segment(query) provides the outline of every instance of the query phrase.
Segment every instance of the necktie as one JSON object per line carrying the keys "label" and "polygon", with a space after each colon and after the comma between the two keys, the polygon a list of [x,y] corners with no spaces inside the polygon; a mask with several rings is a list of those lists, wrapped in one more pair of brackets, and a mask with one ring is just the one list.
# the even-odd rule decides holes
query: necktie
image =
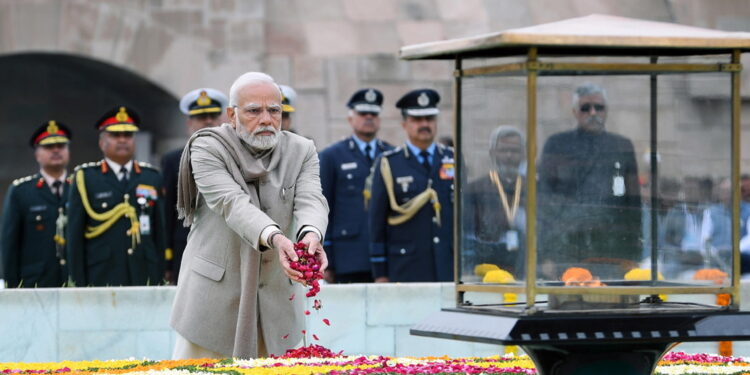
{"label": "necktie", "polygon": [[128,179],[127,172],[128,172],[126,168],[122,167],[120,170],[119,175],[120,173],[120,180],[123,185],[125,185],[128,183]]}
{"label": "necktie", "polygon": [[422,164],[428,172],[430,171],[431,167],[429,160],[429,154],[426,150],[422,150],[419,155],[422,157]]}
{"label": "necktie", "polygon": [[373,160],[371,156],[371,151],[372,149],[370,145],[371,144],[367,144],[364,149],[366,160],[368,161],[368,165],[372,165]]}
{"label": "necktie", "polygon": [[53,184],[53,190],[56,196],[59,198],[62,196],[62,182],[58,180],[56,180]]}

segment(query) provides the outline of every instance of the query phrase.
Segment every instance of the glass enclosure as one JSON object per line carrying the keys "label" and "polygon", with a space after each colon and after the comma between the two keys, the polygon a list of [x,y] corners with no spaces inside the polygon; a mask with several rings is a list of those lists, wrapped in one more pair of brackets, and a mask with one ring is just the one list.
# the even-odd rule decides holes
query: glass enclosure
{"label": "glass enclosure", "polygon": [[[481,299],[501,309],[535,307],[551,311],[585,309],[640,309],[647,305],[665,308],[688,300],[690,294],[731,293],[734,272],[732,202],[732,75],[715,63],[729,63],[729,55],[697,59],[671,58],[655,62],[663,65],[649,70],[656,63],[648,58],[567,59],[541,58],[538,65],[478,59],[467,60],[457,77],[457,149],[461,163],[458,175],[457,230],[459,304],[476,306]],[[747,235],[746,217],[750,215],[750,207],[740,206],[739,237]],[[468,297],[479,292],[504,292],[504,299]]]}

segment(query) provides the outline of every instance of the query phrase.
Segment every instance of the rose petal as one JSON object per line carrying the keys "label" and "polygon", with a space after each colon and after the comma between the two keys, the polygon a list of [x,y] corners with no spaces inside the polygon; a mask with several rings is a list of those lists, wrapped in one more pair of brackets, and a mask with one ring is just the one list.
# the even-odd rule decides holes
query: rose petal
{"label": "rose petal", "polygon": [[315,340],[319,340],[320,339],[316,336],[318,335],[313,334],[312,336]]}
{"label": "rose petal", "polygon": [[289,298],[290,302],[291,301],[295,298],[295,294],[293,293]]}
{"label": "rose petal", "polygon": [[287,334],[283,336],[282,339],[287,339],[289,335],[290,334]]}
{"label": "rose petal", "polygon": [[330,322],[329,320],[324,318],[324,319],[321,320],[327,325],[330,326]]}
{"label": "rose petal", "polygon": [[306,315],[310,315],[310,311],[309,310],[305,310],[304,313]]}

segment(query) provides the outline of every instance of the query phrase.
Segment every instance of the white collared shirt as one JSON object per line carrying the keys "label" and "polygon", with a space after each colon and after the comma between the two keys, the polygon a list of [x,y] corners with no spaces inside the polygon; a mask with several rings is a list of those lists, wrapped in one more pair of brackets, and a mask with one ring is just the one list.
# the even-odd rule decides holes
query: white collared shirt
{"label": "white collared shirt", "polygon": [[105,160],[119,180],[121,179],[120,171],[123,167],[125,168],[127,172],[126,174],[129,179],[132,170],[133,164],[133,160],[130,160],[123,166],[115,162],[108,158],[105,158]]}
{"label": "white collared shirt", "polygon": [[40,173],[53,194],[57,194],[57,193],[54,188],[54,182],[59,181],[64,184],[65,180],[67,176],[67,172],[65,170],[63,173],[59,178],[55,178],[46,173],[44,170],[40,170]]}

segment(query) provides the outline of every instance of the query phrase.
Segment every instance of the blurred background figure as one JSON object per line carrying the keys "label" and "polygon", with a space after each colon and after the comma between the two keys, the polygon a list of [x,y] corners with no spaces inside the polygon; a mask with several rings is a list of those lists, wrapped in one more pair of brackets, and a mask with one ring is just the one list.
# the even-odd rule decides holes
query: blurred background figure
{"label": "blurred background figure", "polygon": [[38,173],[14,180],[6,196],[3,210],[1,253],[4,278],[9,287],[61,287],[66,283],[68,276],[64,249],[66,217],[66,206],[70,182],[67,175],[67,166],[69,162],[69,144],[72,134],[68,127],[61,123],[51,120],[41,125],[32,135],[30,143],[40,169]]}
{"label": "blurred background figure", "polygon": [[[175,284],[178,278],[182,257],[190,228],[182,226],[182,222],[178,220],[176,210],[178,170],[183,148],[178,148],[165,154],[162,159],[162,171],[164,179],[165,201],[165,212],[168,253],[167,257],[168,261],[166,273],[166,278],[170,283]],[[210,88],[201,88],[190,91],[180,99],[180,111],[187,116],[185,123],[187,135],[190,136],[197,131],[205,128],[218,126],[222,123],[224,109],[228,104],[228,100],[225,94],[218,90]]]}
{"label": "blurred background figure", "polygon": [[525,223],[526,219],[524,185],[525,187],[525,142],[522,133],[513,126],[502,125],[491,132],[489,146],[490,164],[487,175],[469,184],[465,200],[464,233],[465,237],[464,252],[473,253],[477,263],[469,267],[484,263],[494,264],[512,274],[517,279],[523,279],[523,261],[525,249]]}
{"label": "blurred background figure", "polygon": [[297,98],[297,94],[295,90],[289,86],[285,85],[278,85],[282,93],[282,115],[281,130],[285,130],[293,133],[297,133],[292,127],[292,114],[296,111],[294,106]]}

